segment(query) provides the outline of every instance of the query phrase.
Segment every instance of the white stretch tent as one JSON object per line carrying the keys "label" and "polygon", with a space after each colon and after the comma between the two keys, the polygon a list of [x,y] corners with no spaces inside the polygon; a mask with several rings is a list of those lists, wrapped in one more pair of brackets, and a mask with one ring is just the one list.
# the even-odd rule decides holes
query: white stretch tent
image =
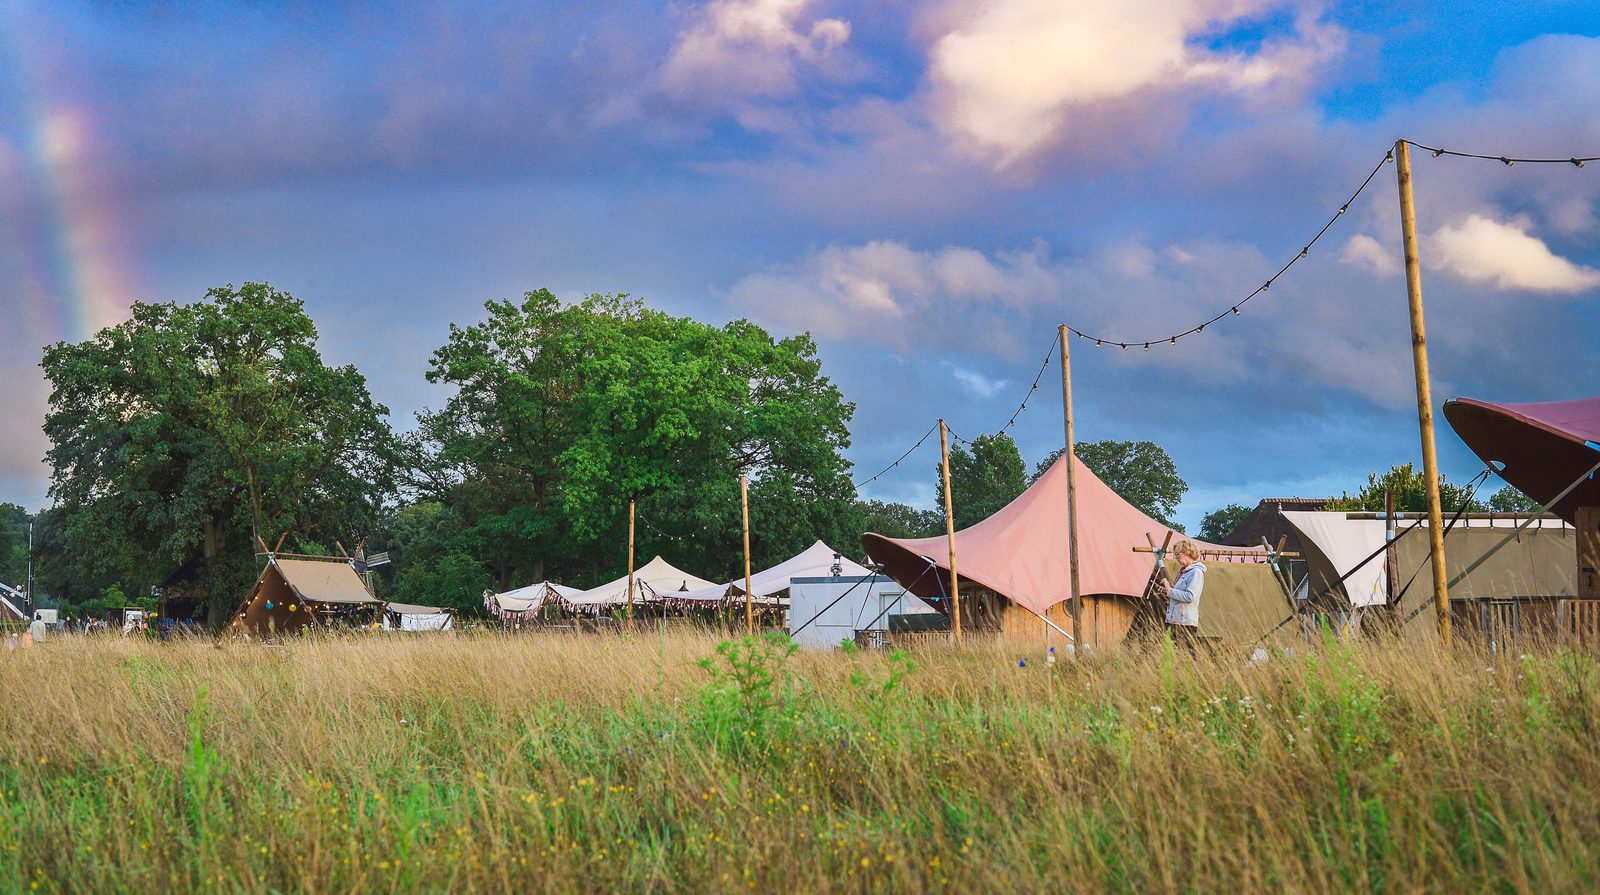
{"label": "white stretch tent", "polygon": [[485,608],[491,614],[503,620],[510,617],[536,614],[549,601],[559,602],[563,599],[581,593],[579,589],[544,581],[496,594],[488,592],[485,596]]}
{"label": "white stretch tent", "polygon": [[[1343,585],[1352,606],[1382,605],[1386,602],[1387,584],[1384,555],[1379,550],[1385,542],[1385,522],[1381,520],[1351,520],[1342,512],[1282,511],[1283,517],[1333,565],[1335,577],[1350,572]],[[1356,564],[1375,552],[1376,556],[1353,572]]]}
{"label": "white stretch tent", "polygon": [[385,604],[383,620],[385,630],[416,631],[439,631],[448,630],[453,627],[453,616],[450,609],[389,602]]}
{"label": "white stretch tent", "polygon": [[[834,555],[839,554],[840,576],[856,577],[872,575],[872,571],[850,560],[819,539],[803,552],[771,568],[752,574],[750,581],[751,596],[757,600],[765,600],[790,589],[790,580],[799,577],[823,578],[833,576]],[[741,576],[730,582],[689,591],[662,595],[670,600],[710,605],[718,603],[727,597],[743,597],[746,581]]]}
{"label": "white stretch tent", "polygon": [[938,612],[888,576],[868,575],[862,576],[813,578],[801,577],[794,580],[785,628],[798,645],[808,648],[835,648],[844,640],[852,640],[857,630],[887,631],[890,616],[932,613]]}
{"label": "white stretch tent", "polygon": [[[635,584],[633,598],[635,603],[656,602],[682,591],[714,587],[714,583],[692,575],[673,566],[658,555],[645,565],[635,570],[633,577]],[[575,611],[595,613],[627,604],[629,599],[629,579],[627,575],[592,589],[560,597],[561,604]]]}

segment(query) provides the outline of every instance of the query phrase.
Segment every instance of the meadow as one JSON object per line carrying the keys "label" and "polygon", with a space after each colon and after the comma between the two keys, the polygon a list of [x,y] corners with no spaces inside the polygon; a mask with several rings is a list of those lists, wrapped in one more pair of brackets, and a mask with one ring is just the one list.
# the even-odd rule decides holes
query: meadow
{"label": "meadow", "polygon": [[1600,671],[1593,656],[1549,648],[1519,657],[1327,641],[1255,666],[1234,657],[1190,657],[1159,648],[1046,665],[1039,648],[986,644],[898,653],[791,653],[783,641],[644,631],[624,635],[412,636],[306,639],[278,647],[66,637],[0,657],[0,890],[58,892],[650,891],[1473,892],[1595,891],[1600,860]]}

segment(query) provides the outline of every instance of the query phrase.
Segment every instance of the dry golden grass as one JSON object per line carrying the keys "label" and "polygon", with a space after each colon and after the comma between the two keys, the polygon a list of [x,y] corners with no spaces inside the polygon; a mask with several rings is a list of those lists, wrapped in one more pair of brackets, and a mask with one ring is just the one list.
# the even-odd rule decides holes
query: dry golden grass
{"label": "dry golden grass", "polygon": [[1233,658],[1193,659],[1156,650],[1046,667],[1036,648],[933,649],[904,659],[849,653],[785,655],[776,645],[737,645],[731,665],[707,634],[633,635],[435,636],[308,640],[277,647],[66,638],[0,657],[0,843],[0,889],[52,891],[857,891],[1592,891],[1597,883],[1600,675],[1593,656],[1551,651],[1501,660],[1415,648],[1320,644],[1258,668]]}

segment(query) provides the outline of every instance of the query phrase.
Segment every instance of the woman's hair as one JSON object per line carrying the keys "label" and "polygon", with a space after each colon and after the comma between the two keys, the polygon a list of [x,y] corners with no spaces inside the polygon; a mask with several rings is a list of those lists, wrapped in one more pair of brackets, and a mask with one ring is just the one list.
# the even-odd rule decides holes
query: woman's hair
{"label": "woman's hair", "polygon": [[1171,550],[1176,555],[1186,556],[1196,560],[1201,559],[1201,550],[1197,543],[1191,539],[1186,538],[1177,542]]}

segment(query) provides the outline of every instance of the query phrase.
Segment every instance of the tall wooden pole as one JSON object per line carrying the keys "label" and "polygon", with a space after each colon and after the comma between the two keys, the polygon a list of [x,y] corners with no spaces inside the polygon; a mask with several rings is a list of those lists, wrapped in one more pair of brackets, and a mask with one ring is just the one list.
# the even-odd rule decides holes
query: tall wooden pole
{"label": "tall wooden pole", "polygon": [[747,635],[753,634],[753,607],[751,589],[752,585],[751,579],[750,538],[748,503],[748,475],[741,475],[740,480],[743,523],[744,568],[745,590],[745,611]]}
{"label": "tall wooden pole", "polygon": [[1402,232],[1412,338],[1418,412],[1430,533],[1431,560],[1438,631],[1441,642],[1448,648],[1451,641],[1451,631],[1444,546],[1444,536],[1439,489],[1432,405],[1425,332],[1409,145],[1400,139],[1394,146],[1400,204]]}
{"label": "tall wooden pole", "polygon": [[1063,391],[1065,439],[1064,456],[1067,462],[1068,524],[1070,587],[1070,603],[1072,616],[1073,656],[1081,659],[1083,646],[1081,626],[1081,598],[1078,527],[1076,507],[1075,438],[1070,369],[1070,331],[1066,325],[1059,325],[1058,330]]}
{"label": "tall wooden pole", "polygon": [[958,646],[961,642],[961,622],[959,590],[954,533],[952,488],[950,475],[947,425],[944,419],[939,420],[941,440],[942,470],[944,485],[944,499],[946,513],[950,576],[950,593],[953,640]]}
{"label": "tall wooden pole", "polygon": [[629,509],[628,532],[628,617],[631,622],[634,610],[634,594],[635,584],[634,580],[635,560],[635,501],[630,498]]}

